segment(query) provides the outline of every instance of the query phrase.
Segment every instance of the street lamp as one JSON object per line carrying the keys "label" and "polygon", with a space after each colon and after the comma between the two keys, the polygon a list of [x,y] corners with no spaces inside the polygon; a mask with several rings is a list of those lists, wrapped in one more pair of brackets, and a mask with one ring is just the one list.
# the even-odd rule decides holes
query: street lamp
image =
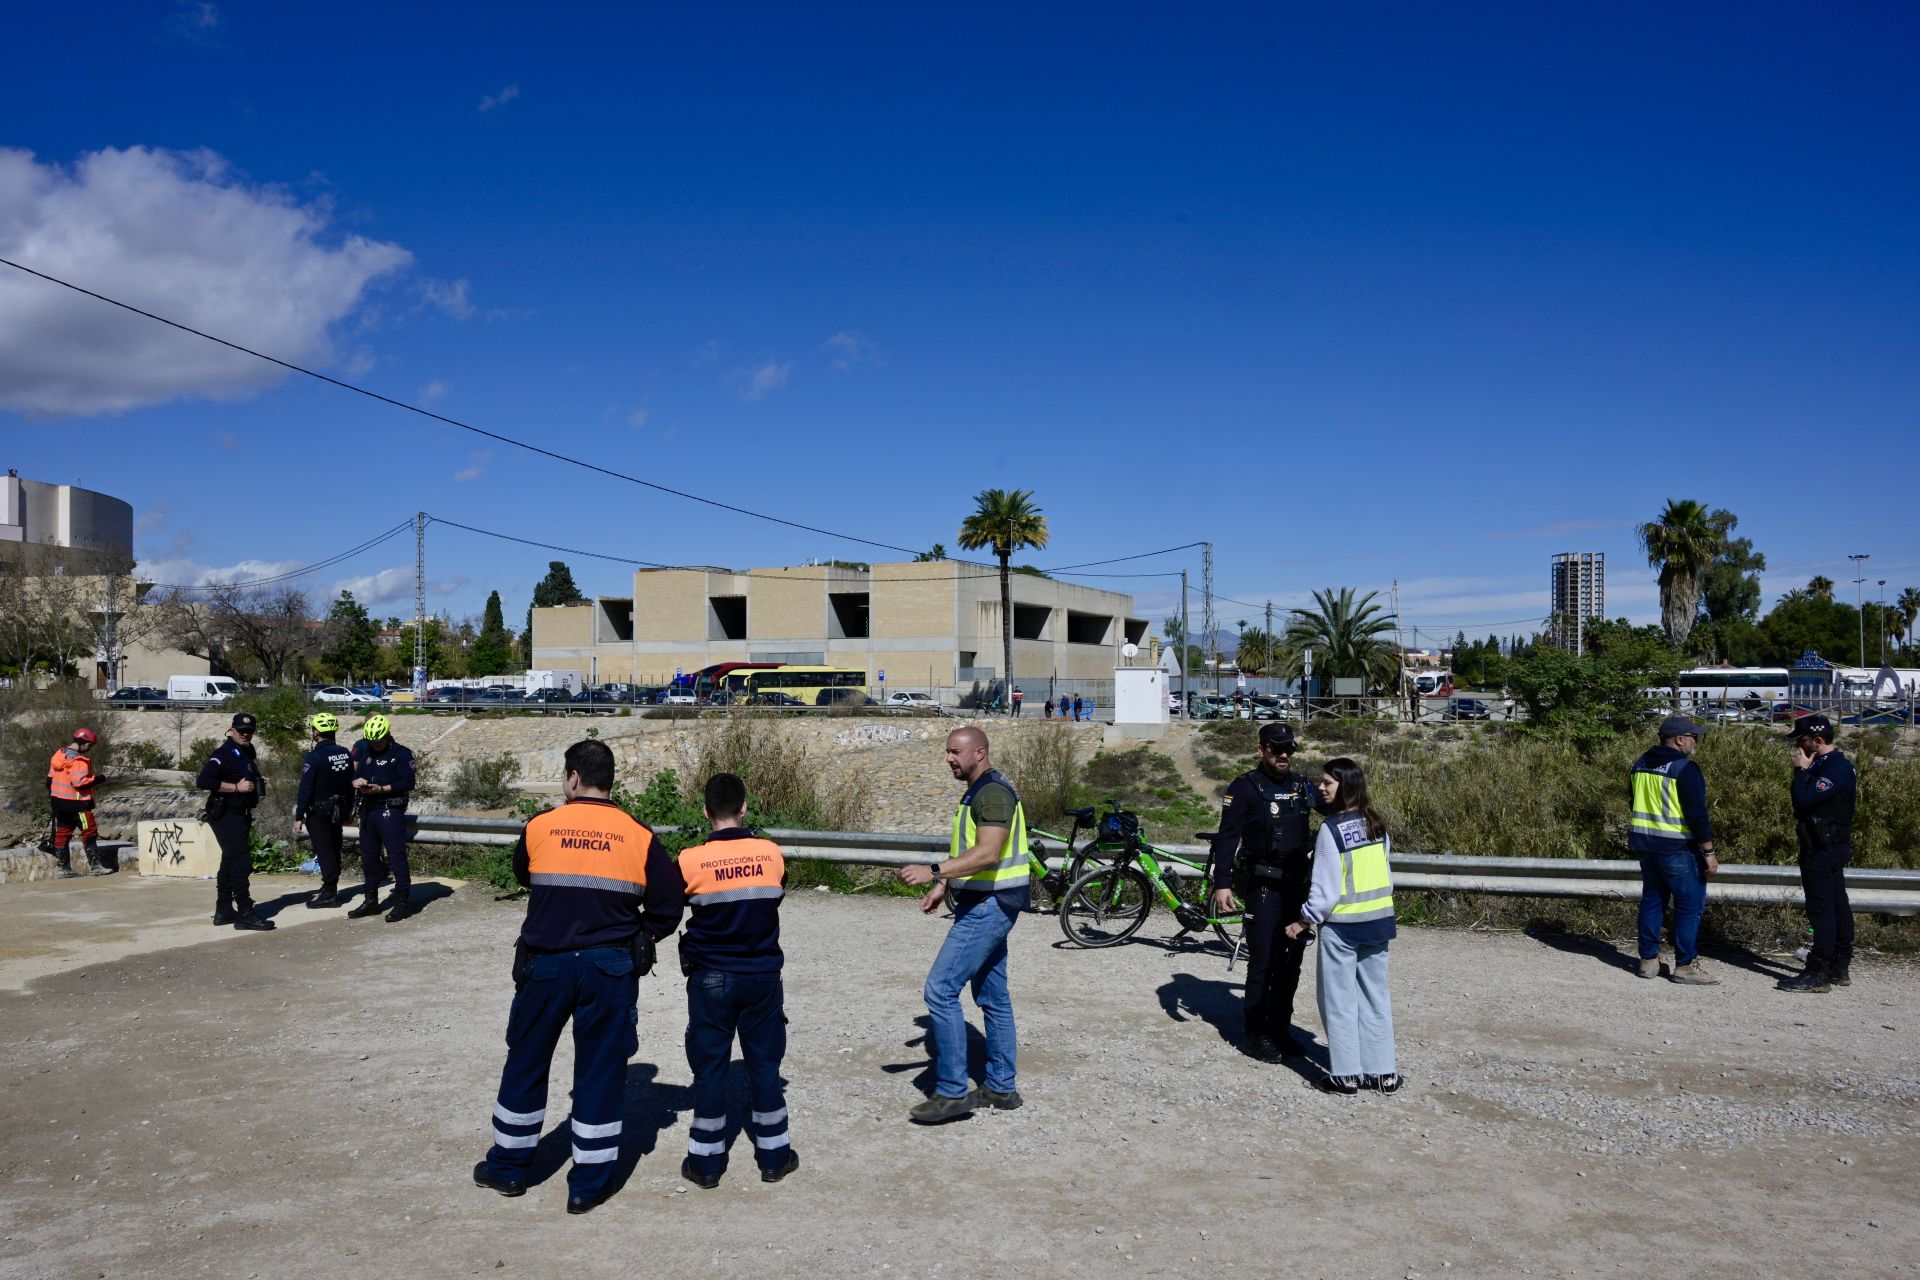
{"label": "street lamp", "polygon": [[1887,580],[1881,578],[1877,581],[1878,591],[1878,616],[1880,635],[1880,654],[1879,661],[1881,666],[1886,666],[1886,609],[1884,597],[1884,590]]}
{"label": "street lamp", "polygon": [[1859,611],[1859,667],[1865,668],[1863,586],[1866,579],[1863,572],[1864,562],[1870,558],[1870,553],[1848,554],[1849,561],[1853,563],[1856,573],[1860,575],[1854,578],[1857,589],[1857,607]]}

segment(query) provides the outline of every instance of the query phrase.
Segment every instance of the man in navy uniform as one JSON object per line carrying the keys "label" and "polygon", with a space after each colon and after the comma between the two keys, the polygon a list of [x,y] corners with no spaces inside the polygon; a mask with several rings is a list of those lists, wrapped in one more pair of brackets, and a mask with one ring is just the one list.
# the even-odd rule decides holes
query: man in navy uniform
{"label": "man in navy uniform", "polygon": [[338,890],[344,822],[353,809],[353,763],[350,752],[335,741],[339,721],[333,713],[323,711],[309,718],[315,746],[303,758],[302,771],[293,815],[294,831],[309,834],[322,877],[322,889],[305,904],[310,908],[326,908],[339,906]]}
{"label": "man in navy uniform", "polygon": [[241,711],[232,718],[228,734],[202,766],[196,778],[195,787],[209,793],[205,816],[221,852],[216,881],[216,908],[212,923],[252,931],[274,929],[274,923],[257,916],[250,892],[252,812],[264,791],[252,741],[257,723],[252,715]]}
{"label": "man in navy uniform", "polygon": [[410,900],[410,875],[406,853],[406,812],[416,773],[412,751],[393,740],[389,719],[376,713],[362,725],[362,739],[353,746],[354,777],[351,784],[360,799],[360,840],[365,897],[361,905],[347,914],[353,919],[379,913],[379,886],[383,859],[392,872],[394,885],[386,916],[388,922],[402,921],[415,912]]}

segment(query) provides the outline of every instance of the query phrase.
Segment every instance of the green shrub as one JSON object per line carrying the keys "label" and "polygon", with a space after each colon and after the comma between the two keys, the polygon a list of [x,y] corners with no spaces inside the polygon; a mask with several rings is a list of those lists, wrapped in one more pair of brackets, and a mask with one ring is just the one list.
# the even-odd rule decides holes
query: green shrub
{"label": "green shrub", "polygon": [[195,774],[220,746],[222,738],[204,737],[192,741],[180,757],[177,766],[179,770]]}
{"label": "green shrub", "polygon": [[1017,788],[1029,823],[1038,826],[1050,826],[1060,822],[1067,810],[1077,807],[1080,769],[1075,735],[1064,728],[1049,728],[1016,739],[1005,757],[997,762]]}
{"label": "green shrub", "polygon": [[1103,806],[1110,800],[1137,813],[1147,828],[1147,838],[1156,842],[1177,843],[1191,841],[1193,830],[1212,826],[1218,814],[1216,807],[1191,789],[1180,775],[1173,761],[1144,744],[1132,748],[1095,754],[1084,770],[1078,796],[1079,803]]}
{"label": "green shrub", "polygon": [[306,743],[310,735],[306,722],[316,709],[309,704],[305,691],[293,686],[280,686],[265,690],[249,690],[230,699],[221,710],[236,714],[247,712],[256,718],[255,745],[282,751],[298,749]]}
{"label": "green shrub", "polygon": [[307,856],[293,842],[268,835],[263,829],[256,813],[256,825],[250,830],[249,839],[252,871],[261,874],[284,874],[296,871]]}
{"label": "green shrub", "polygon": [[153,770],[174,768],[175,763],[164,749],[152,743],[137,741],[122,744],[116,748],[112,763],[114,768],[126,770]]}
{"label": "green shrub", "polygon": [[521,768],[517,760],[504,753],[487,760],[463,760],[456,767],[446,789],[447,799],[457,807],[492,809],[505,808],[513,804],[518,795],[512,784],[521,777]]}
{"label": "green shrub", "polygon": [[100,737],[93,754],[96,761],[107,762],[117,758],[112,719],[101,716],[101,706],[84,687],[73,683],[42,690],[26,689],[10,690],[2,703],[6,714],[0,721],[0,787],[19,804],[32,826],[44,826],[51,812],[45,782],[52,754],[71,741],[74,729],[81,726],[91,727]]}

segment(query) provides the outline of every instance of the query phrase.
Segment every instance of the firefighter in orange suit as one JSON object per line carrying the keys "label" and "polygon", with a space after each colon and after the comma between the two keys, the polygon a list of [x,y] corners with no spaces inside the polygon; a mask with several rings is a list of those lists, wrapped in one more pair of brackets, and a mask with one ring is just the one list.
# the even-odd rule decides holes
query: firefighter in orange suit
{"label": "firefighter in orange suit", "polygon": [[78,831],[90,873],[96,875],[110,874],[98,858],[97,823],[94,816],[93,787],[106,780],[96,773],[90,754],[97,743],[97,736],[90,728],[80,727],[74,731],[72,741],[54,753],[48,767],[47,778],[54,819],[53,848],[60,878],[71,878],[80,875],[71,866],[69,849],[74,833]]}
{"label": "firefighter in orange suit", "polygon": [[652,967],[655,944],[677,928],[683,909],[680,881],[669,856],[650,830],[610,801],[615,766],[610,748],[595,739],[570,746],[564,756],[563,805],[531,818],[514,852],[515,878],[531,892],[513,969],[516,988],[507,1030],[508,1053],[492,1118],[493,1141],[485,1162],[473,1171],[476,1184],[509,1196],[520,1196],[544,1125],[552,1054],[567,1022],[573,1022],[575,1052],[570,1129],[572,1164],[568,1177],[568,1214],[588,1213],[610,1195],[621,1142],[627,1062],[637,1050],[637,980]]}
{"label": "firefighter in orange suit", "polygon": [[779,846],[746,827],[747,792],[740,777],[720,772],[705,784],[704,808],[713,833],[707,842],[682,852],[676,870],[684,885],[690,915],[680,942],[681,965],[687,981],[689,1016],[685,1047],[694,1078],[688,1149],[681,1175],[703,1188],[716,1188],[727,1165],[727,1076],[733,1045],[737,1034],[748,1079],[750,1113],[746,1123],[762,1182],[778,1182],[799,1167],[799,1159],[790,1142],[781,1067],[786,1045],[779,910],[784,895],[785,863]]}

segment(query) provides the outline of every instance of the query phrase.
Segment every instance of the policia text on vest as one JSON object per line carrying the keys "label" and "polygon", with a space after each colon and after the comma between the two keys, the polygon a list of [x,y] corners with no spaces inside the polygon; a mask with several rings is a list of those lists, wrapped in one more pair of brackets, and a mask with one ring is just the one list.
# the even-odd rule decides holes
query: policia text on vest
{"label": "policia text on vest", "polygon": [[[1029,900],[1029,851],[1025,812],[1011,783],[991,767],[987,736],[976,727],[957,729],[947,739],[946,762],[954,777],[966,785],[953,819],[948,860],[902,868],[900,878],[909,885],[933,885],[920,906],[929,915],[951,896],[955,917],[925,983],[935,1078],[933,1095],[910,1110],[910,1119],[918,1123],[939,1123],[965,1116],[981,1104],[1009,1111],[1022,1105],[1015,1084],[1017,1040],[1007,974],[1007,937]],[[982,1088],[968,1092],[966,1023],[958,1001],[961,989],[971,987],[984,1019],[987,1057]]]}

